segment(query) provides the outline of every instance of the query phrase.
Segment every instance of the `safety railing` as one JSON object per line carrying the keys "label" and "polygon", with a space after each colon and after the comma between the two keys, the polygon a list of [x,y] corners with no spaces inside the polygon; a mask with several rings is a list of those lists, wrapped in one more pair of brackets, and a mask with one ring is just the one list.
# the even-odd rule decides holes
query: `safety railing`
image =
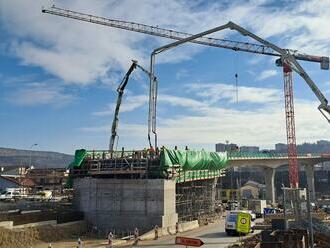
{"label": "safety railing", "polygon": [[[263,152],[240,152],[236,151],[238,152],[227,152],[227,155],[229,160],[238,159],[277,159],[288,158],[288,154],[286,153]],[[302,153],[297,154],[298,158],[312,158],[323,157],[325,156],[320,156],[324,154],[316,153],[306,153],[304,154]]]}

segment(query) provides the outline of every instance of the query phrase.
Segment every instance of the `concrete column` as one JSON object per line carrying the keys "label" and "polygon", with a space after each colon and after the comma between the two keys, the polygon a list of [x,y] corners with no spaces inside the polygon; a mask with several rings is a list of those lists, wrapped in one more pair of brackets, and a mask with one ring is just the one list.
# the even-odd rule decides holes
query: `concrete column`
{"label": "concrete column", "polygon": [[275,169],[267,167],[265,168],[264,169],[265,182],[266,192],[266,200],[270,201],[271,203],[275,203],[275,187],[274,183],[275,173]]}
{"label": "concrete column", "polygon": [[307,183],[309,190],[310,194],[311,202],[314,202],[315,200],[315,192],[314,175],[314,166],[312,165],[305,165],[305,170],[307,179]]}

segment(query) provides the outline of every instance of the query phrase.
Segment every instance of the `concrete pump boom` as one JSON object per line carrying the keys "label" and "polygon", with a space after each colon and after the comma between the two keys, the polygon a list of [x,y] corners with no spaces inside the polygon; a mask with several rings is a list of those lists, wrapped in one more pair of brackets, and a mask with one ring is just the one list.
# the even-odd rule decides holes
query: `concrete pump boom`
{"label": "concrete pump boom", "polygon": [[[109,151],[114,151],[114,146],[116,139],[117,136],[118,138],[117,132],[119,120],[119,113],[123,95],[128,82],[130,76],[133,71],[137,68],[139,68],[151,78],[151,74],[145,69],[141,66],[140,66],[136,60],[132,60],[132,64],[129,69],[126,73],[120,84],[117,89],[118,94],[115,111],[114,114],[114,118],[112,123],[110,140],[109,145]],[[155,77],[154,80],[156,81]]]}
{"label": "concrete pump boom", "polygon": [[291,54],[289,50],[283,49],[263,39],[247,30],[232,22],[228,22],[227,24],[214,28],[181,40],[160,47],[156,49],[151,53],[150,66],[150,70],[151,74],[150,81],[149,110],[148,135],[149,142],[151,145],[150,136],[150,130],[154,133],[155,139],[155,145],[157,148],[156,112],[156,103],[157,99],[158,83],[153,80],[154,76],[155,55],[178,46],[184,43],[189,42],[203,36],[216,32],[227,29],[235,30],[244,36],[248,36],[279,53],[281,58],[275,62],[278,65],[283,66],[284,80],[285,109],[286,115],[286,124],[288,147],[289,176],[291,187],[297,188],[299,183],[296,145],[295,126],[293,94],[292,69],[296,71],[307,83],[321,103],[318,108],[328,121],[330,123],[330,107],[327,100],[309,76],[297,61],[295,57]]}
{"label": "concrete pump boom", "polygon": [[[232,22],[228,22],[227,24],[205,31],[160,47],[155,49],[151,54],[150,65],[150,73],[153,75],[150,78],[149,110],[148,129],[148,138],[150,144],[150,135],[152,131],[155,137],[155,147],[157,144],[156,117],[157,97],[158,86],[157,82],[153,82],[154,75],[155,55],[178,46],[184,43],[191,42],[195,40],[210,34],[223,30],[228,29],[235,30],[244,36],[248,36],[257,41],[276,52],[280,57],[281,64],[285,63],[299,74],[305,81],[319,100],[321,104],[320,104],[318,108],[330,124],[330,106],[328,105],[328,101],[309,76],[297,61],[297,60],[294,54],[291,54],[290,50],[281,48],[272,43],[265,40],[236,24]],[[278,61],[276,65],[279,65]]]}

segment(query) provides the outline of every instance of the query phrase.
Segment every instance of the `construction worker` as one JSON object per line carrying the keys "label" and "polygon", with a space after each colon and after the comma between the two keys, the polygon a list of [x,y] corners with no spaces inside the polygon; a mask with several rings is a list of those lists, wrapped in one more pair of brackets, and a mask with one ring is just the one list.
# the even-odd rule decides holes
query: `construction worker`
{"label": "construction worker", "polygon": [[155,150],[153,146],[150,146],[149,150],[148,150],[150,158],[154,158],[155,152]]}
{"label": "construction worker", "polygon": [[142,154],[143,158],[147,158],[148,151],[147,148],[144,148],[142,152]]}
{"label": "construction worker", "polygon": [[114,236],[112,232],[110,231],[108,235],[108,240],[109,248],[112,248],[113,246],[113,242]]}
{"label": "construction worker", "polygon": [[77,241],[77,248],[83,248],[82,242],[80,238],[80,236]]}
{"label": "construction worker", "polygon": [[159,229],[158,225],[155,225],[154,229],[155,235],[155,239],[158,239],[159,237],[159,232],[158,234]]}
{"label": "construction worker", "polygon": [[134,240],[135,244],[137,244],[139,235],[139,231],[137,227],[134,229]]}

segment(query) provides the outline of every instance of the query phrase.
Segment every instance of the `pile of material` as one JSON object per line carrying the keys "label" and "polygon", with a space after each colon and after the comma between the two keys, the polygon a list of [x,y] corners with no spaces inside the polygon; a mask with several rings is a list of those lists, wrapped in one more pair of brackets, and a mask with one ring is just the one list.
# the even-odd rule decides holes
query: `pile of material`
{"label": "pile of material", "polygon": [[57,241],[65,239],[76,238],[86,232],[86,225],[82,225],[81,223],[77,224],[61,226],[50,226],[34,227],[18,229],[14,229],[10,230],[8,229],[0,228],[0,247],[13,248],[23,248],[30,247],[38,241],[51,242]]}
{"label": "pile of material", "polygon": [[243,244],[243,246],[241,247],[248,248],[254,248],[260,243],[261,239],[261,238],[260,234],[255,234],[257,235],[254,235],[248,238],[244,239]]}
{"label": "pile of material", "polygon": [[[314,234],[314,239],[316,246],[315,244],[315,248],[329,248],[330,246],[330,237],[322,233],[316,232]],[[330,235],[330,233],[327,234]]]}

